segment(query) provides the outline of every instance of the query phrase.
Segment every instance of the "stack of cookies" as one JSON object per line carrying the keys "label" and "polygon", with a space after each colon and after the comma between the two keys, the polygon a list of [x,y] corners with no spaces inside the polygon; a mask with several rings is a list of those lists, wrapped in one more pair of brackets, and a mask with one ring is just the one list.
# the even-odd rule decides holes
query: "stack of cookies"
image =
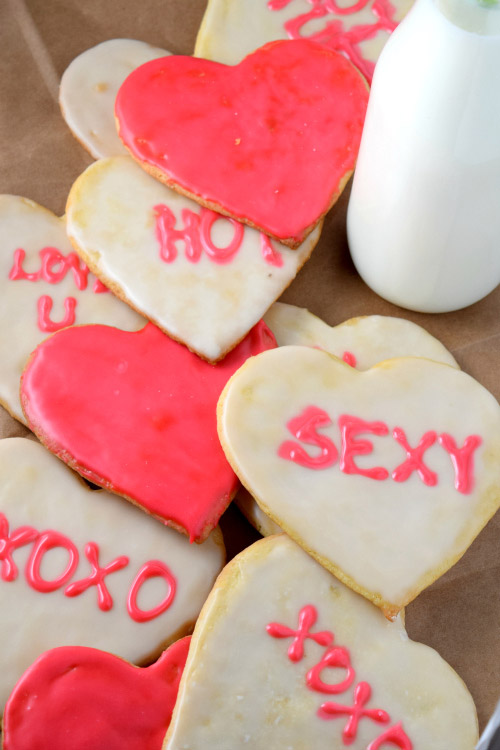
{"label": "stack of cookies", "polygon": [[[458,561],[500,505],[500,406],[492,395],[464,371],[441,343],[414,322],[377,315],[355,318],[333,328],[304,309],[276,301],[311,256],[324,222],[354,170],[380,34],[388,36],[412,3],[358,2],[349,10],[330,0],[304,1],[301,14],[292,0],[209,1],[193,57],[175,55],[134,40],[113,40],[86,51],[69,66],[61,81],[60,105],[68,126],[96,160],[72,185],[62,220],[25,198],[0,196],[3,272],[0,403],[39,439],[0,439],[0,600],[4,614],[1,691],[4,750],[124,748],[151,750],[323,749],[386,750],[472,750],[478,738],[476,710],[469,692],[454,670],[431,648],[408,639],[403,620],[406,605]],[[227,563],[219,520],[233,498],[262,538]]]}

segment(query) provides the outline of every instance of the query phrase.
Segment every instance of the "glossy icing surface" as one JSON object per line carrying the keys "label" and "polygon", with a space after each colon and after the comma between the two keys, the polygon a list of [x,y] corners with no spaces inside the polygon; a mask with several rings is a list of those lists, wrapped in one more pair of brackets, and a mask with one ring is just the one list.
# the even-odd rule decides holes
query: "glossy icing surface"
{"label": "glossy icing surface", "polygon": [[458,368],[457,362],[443,344],[421,327],[405,319],[379,315],[365,316],[350,319],[336,326],[330,326],[306,309],[284,303],[276,302],[267,312],[264,319],[275,335],[279,346],[302,345],[322,349],[351,364],[345,357],[346,352],[355,359],[354,366],[360,370],[365,370],[387,359],[410,356],[423,357]]}
{"label": "glossy icing surface", "polygon": [[343,57],[306,40],[273,43],[253,53],[235,67],[188,57],[173,56],[146,64],[129,76],[118,93],[115,109],[121,138],[134,157],[168,182],[218,210],[264,230],[268,234],[298,245],[337,198],[355,163],[368,96],[365,80]]}
{"label": "glossy icing surface", "polygon": [[[217,360],[244,336],[288,285],[311,253],[319,237],[320,228],[315,229],[296,252],[266,238],[264,256],[262,244],[263,235],[255,230],[222,217],[214,221],[214,215],[150,177],[129,157],[106,160],[90,166],[74,185],[70,193],[67,209],[68,233],[85,262],[110,285],[115,292],[166,332],[209,360]],[[203,211],[210,221],[202,227],[200,216]],[[212,248],[222,248],[223,263],[217,262],[218,252]],[[226,253],[225,249],[233,247],[235,252]]]}
{"label": "glossy icing surface", "polygon": [[227,380],[247,358],[275,345],[274,338],[265,324],[259,323],[238,346],[218,365],[208,364],[150,324],[141,331],[131,334],[106,326],[79,326],[56,333],[37,348],[24,372],[21,389],[23,406],[29,423],[47,447],[89,479],[128,498],[167,523],[173,524],[196,541],[202,541],[216,524],[235,492],[238,482],[225,457],[217,436],[215,408],[218,398]]}
{"label": "glossy icing surface", "polygon": [[171,645],[152,666],[140,669],[106,652],[82,647],[61,647],[44,653],[21,678],[7,703],[4,718],[3,750],[42,750],[50,746],[51,750],[67,750],[70,742],[72,750],[84,750],[91,747],[95,750],[160,750],[177,696],[178,687],[189,649],[190,637],[186,637]]}
{"label": "glossy icing surface", "polygon": [[[294,345],[304,345],[326,350],[359,369],[367,369],[381,361],[395,357],[408,356],[421,356],[453,366],[458,367],[454,358],[442,344],[419,326],[406,320],[384,316],[370,316],[355,318],[333,327],[328,325],[306,309],[283,303],[277,301],[267,312],[264,319],[275,335],[279,346]],[[279,533],[281,528],[265,514],[247,491],[242,488],[237,493],[236,502],[246,517],[264,536]]]}
{"label": "glossy icing surface", "polygon": [[[314,348],[287,346],[251,359],[230,381],[219,402],[219,434],[228,457],[242,482],[267,514],[325,566],[391,616],[458,560],[500,504],[500,489],[496,467],[500,450],[500,407],[492,395],[470,377],[456,369],[424,359],[390,359],[362,373],[330,355]],[[457,467],[444,435],[450,435],[464,456],[471,450],[474,461],[463,464],[463,483],[459,489]],[[423,436],[434,430],[440,439],[419,446]],[[426,483],[422,466],[436,474],[436,484]],[[409,450],[402,443],[393,433],[396,427],[403,431]],[[305,419],[308,432],[297,439]],[[331,457],[318,468],[320,454]],[[311,413],[319,415],[313,425],[309,418]]]}
{"label": "glossy icing surface", "polygon": [[0,401],[17,420],[25,422],[19,399],[19,382],[23,368],[30,354],[52,329],[72,320],[77,324],[90,323],[107,323],[126,330],[136,330],[144,326],[145,320],[109,292],[101,293],[95,278],[75,254],[66,234],[64,221],[34,202],[15,196],[1,195],[0,203]]}
{"label": "glossy icing surface", "polygon": [[331,0],[210,0],[196,41],[195,52],[197,56],[220,61],[229,64],[234,64],[257,47],[272,40],[290,38],[310,38],[331,49],[342,51],[370,80],[374,65],[390,33],[413,4],[413,0],[353,0],[338,2]]}
{"label": "glossy icing surface", "polygon": [[125,79],[135,68],[153,59],[166,56],[171,53],[141,41],[129,39],[111,39],[87,50],[73,60],[62,75],[59,92],[59,101],[64,119],[75,136],[94,158],[123,155],[126,151],[117,134],[114,116],[114,102],[119,88]]}
{"label": "glossy icing surface", "polygon": [[[221,574],[197,622],[164,750],[197,750],[231,750],[247,746],[257,749],[286,748],[329,750],[394,749],[471,750],[477,740],[477,723],[473,701],[462,681],[434,650],[409,640],[400,619],[390,624],[376,608],[334,578],[285,535],[264,539],[243,551]],[[274,622],[295,631],[304,607],[318,616],[309,633],[327,632],[335,638],[330,646],[306,637],[301,660],[291,660],[287,652],[293,639],[272,637],[265,627]],[[323,705],[324,718],[317,714]],[[331,692],[335,685],[340,692]]]}
{"label": "glossy icing surface", "polygon": [[[121,499],[104,491],[92,491],[42,446],[32,440],[13,438],[0,441],[0,605],[2,615],[2,638],[0,644],[0,714],[10,692],[23,673],[44,651],[59,646],[86,646],[109,651],[139,665],[188,629],[195,619],[224,561],[224,552],[220,532],[216,530],[203,545],[190,545],[187,539]],[[140,622],[129,615],[127,600],[140,573],[152,561],[163,564],[175,579],[175,595],[169,606],[152,618]],[[111,608],[100,608],[97,586],[91,585],[68,596],[68,587],[92,576],[93,565],[85,551],[90,542],[97,552],[96,563],[104,569],[115,560],[126,557],[129,563],[104,576],[103,581],[110,598]],[[137,605],[145,612],[153,612],[169,593],[165,581],[158,577],[147,580],[136,593]]]}

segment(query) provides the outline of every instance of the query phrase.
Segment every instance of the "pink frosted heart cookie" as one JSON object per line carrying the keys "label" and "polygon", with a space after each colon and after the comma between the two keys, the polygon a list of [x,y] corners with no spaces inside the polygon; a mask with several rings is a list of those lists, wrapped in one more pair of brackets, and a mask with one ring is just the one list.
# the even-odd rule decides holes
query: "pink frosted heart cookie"
{"label": "pink frosted heart cookie", "polygon": [[161,750],[163,739],[169,725],[189,647],[190,638],[186,637],[170,646],[152,666],[140,669],[106,652],[82,647],[61,647],[44,653],[27,671],[18,682],[6,705],[3,726],[3,749],[10,750],[67,750],[70,741],[72,750],[86,750],[90,747],[114,750]]}
{"label": "pink frosted heart cookie", "polygon": [[256,750],[299,748],[329,750],[472,750],[478,738],[477,721],[473,700],[457,674],[434,650],[409,640],[400,619],[390,624],[375,607],[339,582],[284,535],[263,539],[244,551],[223,570],[197,622],[164,750],[204,748],[208,750],[231,750],[248,746]]}
{"label": "pink frosted heart cookie", "polygon": [[[279,346],[300,345],[315,347],[331,353],[358,369],[367,369],[386,359],[404,356],[418,356],[458,367],[454,358],[442,344],[421,327],[407,320],[384,316],[369,316],[350,319],[332,328],[306,309],[283,303],[277,302],[267,312],[264,319],[274,333]],[[248,492],[241,488],[237,494],[235,500],[239,508],[250,522],[264,536],[281,532],[280,527],[266,515]]]}
{"label": "pink frosted heart cookie", "polygon": [[287,346],[251,359],[228,383],[219,402],[219,435],[227,456],[240,479],[265,512],[330,571],[379,606],[390,618],[459,559],[500,505],[498,466],[500,459],[500,407],[492,395],[468,375],[449,366],[418,358],[391,359],[362,372],[325,352],[313,348]]}
{"label": "pink frosted heart cookie", "polygon": [[0,715],[10,692],[23,673],[42,652],[60,646],[85,646],[109,651],[136,664],[141,664],[156,656],[162,648],[190,630],[213,583],[224,562],[224,546],[218,529],[201,545],[190,545],[187,539],[118,498],[103,491],[91,491],[82,481],[35,441],[20,438],[0,439],[0,610],[2,614],[0,649]]}
{"label": "pink frosted heart cookie", "polygon": [[272,42],[253,53],[235,67],[189,57],[172,56],[143,65],[129,76],[118,92],[115,109],[120,137],[134,158],[148,171],[163,182],[207,207],[255,227],[296,249],[337,199],[354,168],[366,109],[368,93],[364,79],[344,57],[305,40]]}
{"label": "pink frosted heart cookie", "polygon": [[0,402],[17,420],[25,422],[19,400],[19,382],[25,362],[37,345],[51,333],[72,324],[105,323],[126,330],[138,330],[144,326],[145,320],[115,297],[95,278],[73,250],[65,231],[65,222],[46,209],[27,199],[4,194],[0,198]]}
{"label": "pink frosted heart cookie", "polygon": [[197,542],[204,541],[237,491],[237,479],[227,462],[217,436],[216,406],[220,393],[229,378],[248,357],[275,346],[274,337],[262,321],[247,336],[219,365],[208,364],[150,324],[141,331],[131,334],[106,326],[79,326],[54,334],[35,350],[23,374],[20,398],[30,427],[47,447],[73,468],[98,485],[122,495]]}
{"label": "pink frosted heart cookie", "polygon": [[255,49],[273,40],[309,38],[331,49],[341,52],[371,81],[375,63],[388,37],[412,5],[414,0],[352,0],[348,3],[331,0],[230,0],[209,0],[196,42],[195,55],[229,64],[235,64]]}
{"label": "pink frosted heart cookie", "polygon": [[64,119],[76,138],[90,153],[94,158],[122,155],[126,152],[117,134],[114,117],[114,102],[119,88],[125,79],[135,68],[151,60],[167,56],[169,52],[137,40],[127,39],[110,39],[87,50],[74,59],[65,71],[61,80],[59,92],[59,102]]}
{"label": "pink frosted heart cookie", "polygon": [[209,361],[219,360],[243,338],[284,290],[310,255],[319,237],[319,227],[308,237],[296,252],[272,242],[266,235],[204,208],[153,179],[130,158],[106,159],[89,167],[77,180],[70,193],[67,206],[67,227],[72,243],[82,259],[114,293],[143,314],[170,336],[185,343],[190,349]]}

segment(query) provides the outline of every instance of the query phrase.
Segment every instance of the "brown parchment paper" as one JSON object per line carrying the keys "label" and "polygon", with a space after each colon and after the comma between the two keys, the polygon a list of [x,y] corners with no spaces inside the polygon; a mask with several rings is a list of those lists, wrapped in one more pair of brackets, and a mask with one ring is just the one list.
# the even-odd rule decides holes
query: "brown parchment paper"
{"label": "brown parchment paper", "polygon": [[[58,84],[65,67],[82,51],[106,39],[122,37],[139,39],[180,54],[191,54],[207,0],[4,0],[0,0],[0,192],[26,196],[62,215],[67,194],[74,179],[92,160],[73,138],[60,115],[57,102]],[[500,696],[500,518],[498,514],[480,535],[461,561],[406,609],[406,622],[409,636],[436,648],[463,678],[474,697],[482,729]],[[346,242],[345,225],[348,190],[327,217],[321,241],[297,279],[282,297],[284,301],[306,307],[332,325],[358,315],[381,314],[405,317],[425,327],[451,350],[462,367],[500,399],[500,288],[475,305],[463,311],[438,316],[410,313],[381,300],[362,283],[350,260]],[[234,508],[230,508],[222,523],[230,556],[258,537]],[[27,434],[27,430],[0,409],[0,438]]]}

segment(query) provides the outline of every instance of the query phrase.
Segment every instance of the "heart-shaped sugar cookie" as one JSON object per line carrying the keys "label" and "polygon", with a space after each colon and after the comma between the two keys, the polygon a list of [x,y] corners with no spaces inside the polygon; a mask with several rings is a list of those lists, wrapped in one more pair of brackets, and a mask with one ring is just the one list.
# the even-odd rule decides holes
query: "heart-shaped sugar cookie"
{"label": "heart-shaped sugar cookie", "polygon": [[500,504],[500,407],[492,395],[470,377],[457,369],[425,359],[390,359],[362,373],[325,352],[307,347],[287,346],[252,359],[231,379],[219,402],[219,434],[227,456],[240,479],[268,515],[329,570],[392,616],[459,559]]}
{"label": "heart-shaped sugar cookie", "polygon": [[3,747],[7,750],[68,750],[69,737],[72,750],[87,750],[91,747],[112,750],[160,750],[170,721],[189,647],[190,637],[186,637],[171,645],[152,666],[140,669],[106,652],[82,647],[62,647],[45,652],[20,679],[6,705],[3,726]]}
{"label": "heart-shaped sugar cookie", "polygon": [[414,0],[364,0],[362,2],[340,3],[329,0],[239,0],[209,0],[196,42],[194,55],[228,64],[236,64],[246,55],[262,45],[277,39],[309,38],[331,49],[343,52],[367,79],[371,80],[375,63],[389,35],[412,5]]}
{"label": "heart-shaped sugar cookie", "polygon": [[318,227],[295,252],[281,245],[277,248],[267,236],[206,209],[163,185],[144,172],[132,159],[123,157],[101,161],[89,167],[77,181],[70,192],[67,208],[67,225],[69,236],[81,257],[106,285],[170,336],[181,341],[205,359],[215,361],[221,358],[245,336],[293,279],[302,265],[309,257],[319,237]]}
{"label": "heart-shaped sugar cookie", "polygon": [[89,271],[73,250],[65,231],[65,222],[46,209],[29,200],[16,196],[0,195],[0,402],[17,420],[25,422],[19,400],[19,381],[28,357],[38,344],[52,332],[71,324],[104,323],[126,330],[138,330],[144,326],[145,321],[104,287]]}
{"label": "heart-shaped sugar cookie", "polygon": [[349,319],[336,326],[330,326],[322,320],[305,309],[293,305],[277,302],[267,311],[264,320],[273,332],[279,346],[299,345],[322,349],[334,355],[359,370],[366,370],[385,360],[397,357],[422,357],[458,368],[457,362],[443,344],[417,324],[405,319],[379,315],[363,316]]}
{"label": "heart-shaped sugar cookie", "polygon": [[173,56],[145,64],[132,73],[119,90],[115,106],[120,136],[126,147],[145,169],[167,184],[212,209],[242,221],[296,249],[338,198],[354,167],[369,94],[364,79],[344,57],[305,40],[274,42],[256,51],[235,67],[189,57]]}
{"label": "heart-shaped sugar cookie", "polygon": [[284,535],[263,539],[244,551],[223,570],[197,622],[164,750],[190,749],[225,750],[248,747],[258,750],[293,748],[321,750],[449,750],[472,750],[477,740],[477,722],[473,700],[459,677],[434,650],[409,640],[400,620],[390,624],[371,604],[334,578]]}
{"label": "heart-shaped sugar cookie", "polygon": [[225,383],[247,358],[275,345],[274,337],[262,321],[245,338],[219,365],[208,364],[150,324],[137,333],[128,333],[106,326],[78,326],[54,334],[35,350],[23,374],[21,389],[22,404],[30,427],[48,448],[88,479],[129,499],[168,524],[189,535],[192,541],[202,542],[214,527],[236,491],[237,480],[225,457],[217,436],[216,404]]}
{"label": "heart-shaped sugar cookie", "polygon": [[[413,356],[424,357],[456,367],[459,367],[452,355],[439,341],[418,325],[403,319],[377,315],[354,318],[336,326],[331,327],[306,309],[283,303],[277,302],[267,312],[264,319],[273,332],[279,346],[294,345],[310,346],[324,350],[342,359],[353,367],[364,370],[386,359],[404,356]],[[265,514],[249,493],[242,488],[237,493],[235,501],[245,516],[258,531],[265,536],[281,532],[280,527]]]}
{"label": "heart-shaped sugar cookie", "polygon": [[130,73],[140,65],[151,60],[170,55],[167,51],[137,40],[127,39],[111,39],[94,46],[77,56],[66,69],[61,79],[59,94],[59,102],[64,119],[76,138],[90,153],[94,158],[122,155],[127,153],[116,131],[114,116],[114,104],[119,87]]}
{"label": "heart-shaped sugar cookie", "polygon": [[10,692],[23,673],[42,652],[58,646],[79,645],[103,649],[135,663],[144,663],[177,637],[189,631],[224,561],[224,548],[220,531],[216,530],[203,545],[190,545],[187,539],[117,497],[102,491],[92,491],[44,448],[32,440],[17,438],[0,439],[0,600],[1,622],[0,659],[0,715]]}

